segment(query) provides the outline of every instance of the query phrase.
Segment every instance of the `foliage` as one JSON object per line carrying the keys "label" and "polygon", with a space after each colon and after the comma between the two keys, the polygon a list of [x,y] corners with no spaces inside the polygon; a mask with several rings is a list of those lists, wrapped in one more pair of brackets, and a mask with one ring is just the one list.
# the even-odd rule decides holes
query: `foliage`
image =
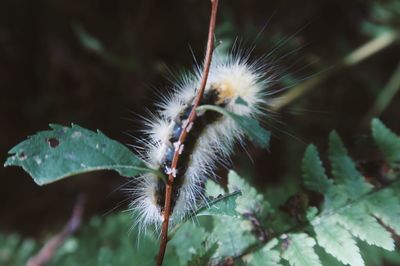
{"label": "foliage", "polygon": [[400,163],[400,137],[395,135],[390,129],[386,128],[380,120],[374,119],[372,122],[372,134],[375,140],[377,145],[386,158],[388,163],[393,167],[399,167]]}
{"label": "foliage", "polygon": [[[99,131],[96,133],[76,125],[70,127],[66,127],[58,125],[50,125],[52,131],[42,131],[24,141],[12,148],[9,152],[10,156],[7,160],[4,166],[19,166],[29,173],[37,184],[42,185],[57,181],[67,177],[92,171],[105,170],[114,170],[124,176],[133,177],[142,173],[151,172],[164,179],[164,176],[156,169],[152,169],[146,166],[146,163],[139,158],[132,152],[122,144],[109,138]],[[197,109],[210,110],[222,113],[235,121],[249,138],[262,147],[267,147],[270,139],[270,133],[260,126],[257,121],[251,118],[234,114],[216,106],[203,105]]]}
{"label": "foliage", "polygon": [[[282,265],[286,263],[293,266],[323,265],[330,264],[329,254],[345,265],[356,266],[366,265],[359,246],[372,245],[388,251],[394,251],[395,243],[392,234],[400,234],[400,213],[399,182],[393,177],[387,185],[375,186],[368,182],[350,157],[339,135],[334,130],[329,137],[329,157],[332,178],[328,177],[315,145],[310,144],[306,149],[302,164],[302,175],[305,190],[322,195],[324,200],[315,206],[307,206],[297,211],[295,219],[280,209],[273,208],[267,199],[231,169],[228,176],[228,194],[210,179],[206,186],[208,201],[187,217],[170,232],[171,239],[167,251],[165,265],[192,265],[217,264],[227,260],[238,260],[253,265]],[[13,148],[6,164],[21,166],[32,175],[37,183],[44,184],[72,175],[93,170],[110,169],[130,177],[144,171],[153,171],[124,146],[106,137],[100,132],[95,133],[77,126],[67,127],[52,125],[52,131],[40,132]],[[140,234],[134,227],[129,237],[125,236],[130,217],[124,214],[111,216],[103,220],[94,217],[80,232],[78,236],[69,238],[53,257],[52,265],[125,265],[128,261],[137,265],[152,265],[158,248],[158,239],[148,234]],[[381,122],[375,118],[372,122],[372,137],[393,171],[397,174],[400,155],[400,139]],[[38,250],[39,244],[31,240],[22,240],[14,235],[1,237],[0,261],[5,265],[21,264]],[[262,146],[268,143],[268,133],[249,118],[237,117],[223,113],[236,121],[252,139]],[[205,106],[206,110],[220,111],[213,107]]]}
{"label": "foliage", "polygon": [[92,171],[105,170],[114,170],[118,172],[123,176],[132,177],[141,173],[152,171],[133,153],[123,145],[116,141],[110,139],[99,131],[95,132],[88,130],[76,125],[70,127],[66,127],[58,125],[49,125],[53,130],[39,132],[35,135],[30,137],[13,148],[8,152],[12,155],[6,161],[5,166],[19,166],[29,173],[37,184],[42,185],[46,184],[71,176]]}
{"label": "foliage", "polygon": [[[398,180],[394,179],[384,186],[372,186],[358,170],[354,161],[350,158],[342,141],[336,132],[331,132],[329,139],[329,158],[331,165],[332,178],[328,178],[315,145],[309,145],[305,152],[302,164],[302,173],[305,189],[311,193],[317,193],[324,197],[318,206],[310,206],[300,215],[303,219],[288,218],[284,211],[272,208],[267,199],[234,171],[229,171],[228,182],[229,194],[225,194],[223,189],[212,181],[207,182],[206,190],[210,198],[210,205],[200,206],[196,216],[192,215],[175,230],[167,249],[165,265],[201,265],[222,263],[226,260],[237,260],[249,265],[283,265],[287,263],[294,266],[344,264],[353,266],[380,264],[382,260],[400,262],[399,252],[393,252],[395,248],[394,234],[400,235],[400,186]],[[50,265],[124,265],[131,263],[135,265],[153,265],[158,247],[158,240],[150,235],[138,233],[134,228],[127,237],[128,226],[131,218],[125,214],[108,216],[106,219],[92,218],[76,237],[70,237],[57,252]],[[0,261],[2,265],[17,265],[27,260],[29,256],[38,250],[39,244],[29,239],[23,240],[14,235],[0,237]],[[386,128],[378,119],[372,121],[373,139],[390,164],[397,161],[399,151],[393,148],[399,146],[399,137]],[[237,193],[239,187],[242,194]]]}
{"label": "foliage", "polygon": [[[207,13],[199,7],[199,16],[188,16],[181,12],[181,3],[149,6],[145,0],[136,2],[123,1],[116,6],[104,4],[96,6],[91,12],[87,12],[88,5],[72,5],[68,2],[40,2],[33,8],[27,1],[12,1],[3,8],[4,14],[5,57],[6,83],[14,84],[15,90],[3,90],[3,124],[7,129],[2,133],[3,147],[11,147],[23,129],[27,133],[49,119],[61,122],[71,118],[93,126],[101,124],[103,132],[117,132],[121,129],[113,121],[121,115],[119,106],[129,106],[133,113],[142,112],[142,101],[150,96],[147,87],[138,85],[144,79],[158,82],[160,74],[167,75],[164,65],[189,65],[187,44],[181,38],[189,39],[195,56],[200,58],[203,51],[205,33],[200,34],[207,22]],[[348,53],[370,38],[374,40],[383,33],[398,32],[400,23],[399,0],[343,2],[337,1],[313,1],[311,5],[289,1],[232,1],[221,7],[216,36],[223,41],[218,48],[230,47],[235,40],[255,43],[255,57],[274,51],[273,61],[278,60],[283,76],[276,88],[291,87],[304,79],[313,81]],[[316,146],[313,151],[318,161],[309,160],[311,165],[303,168],[304,191],[306,212],[300,211],[297,216],[275,208],[276,198],[266,194],[272,190],[285,196],[296,190],[300,175],[296,175],[299,159],[297,151],[303,148],[303,143],[288,140],[274,143],[271,156],[257,156],[257,165],[262,161],[261,167],[241,167],[242,160],[235,158],[235,169],[259,191],[274,208],[265,205],[260,219],[263,227],[274,232],[272,239],[261,248],[242,257],[247,264],[261,265],[281,263],[282,244],[285,238],[279,237],[284,234],[305,233],[315,240],[315,233],[312,226],[297,231],[290,230],[320,215],[323,209],[347,201],[343,195],[334,192],[329,198],[327,192],[331,185],[340,185],[331,175],[330,166],[323,151],[320,160]],[[396,45],[392,45],[383,53],[372,52],[372,58],[359,66],[343,71],[335,71],[334,82],[326,82],[302,101],[297,101],[291,110],[322,109],[329,112],[329,116],[308,113],[304,120],[286,121],[296,136],[320,143],[317,137],[320,132],[325,132],[334,125],[340,126],[340,132],[345,138],[353,135],[360,128],[353,123],[360,120],[360,115],[369,108],[370,101],[380,95],[385,81],[398,60]],[[376,141],[377,147],[384,145],[381,149],[386,162],[378,161],[382,176],[370,176],[363,172],[358,161],[354,161],[356,168],[373,185],[371,193],[379,190],[379,196],[372,197],[368,205],[369,216],[363,218],[364,222],[375,216],[385,224],[392,224],[392,231],[399,233],[397,205],[399,192],[398,186],[392,183],[398,176],[398,161],[390,159],[394,152],[399,151],[394,143],[382,144]],[[25,225],[15,219],[25,219],[26,200],[37,192],[26,192],[20,181],[24,173],[15,171],[12,176],[4,173],[2,194],[9,200],[2,202],[5,216],[16,215],[11,219],[2,219],[2,227],[15,229]],[[356,243],[367,265],[382,265],[382,257],[395,259],[398,254],[367,243],[358,238]],[[189,263],[206,264],[219,247],[216,242],[208,247],[202,247]],[[325,265],[340,265],[339,261],[316,243],[313,248]],[[399,113],[394,102],[383,117],[394,124]],[[18,14],[32,14],[24,17],[35,22],[23,27],[14,21],[16,9]],[[36,211],[29,216],[30,224],[40,224],[35,220],[43,214]],[[71,34],[70,23],[76,18],[81,27],[74,27],[76,35]],[[99,192],[101,184],[96,178],[92,184]],[[41,245],[29,239],[25,247]],[[390,136],[381,131],[381,140],[388,141]],[[20,36],[30,36],[32,41],[26,42]],[[318,22],[309,22],[309,17],[318,17]],[[32,253],[22,248],[12,252]],[[255,171],[262,179],[252,180]],[[13,265],[22,265],[27,256]],[[99,229],[91,237],[97,237],[102,233]],[[335,219],[340,226],[344,216]],[[267,19],[266,30],[260,28]],[[4,236],[11,244],[13,237]],[[366,206],[358,206],[363,214]],[[218,218],[198,217],[214,221]],[[299,67],[291,67],[296,62],[300,62]],[[304,174],[307,168],[315,171]],[[212,229],[206,224],[207,233]],[[225,194],[222,189],[216,195]],[[64,212],[64,208],[58,208],[58,212]],[[280,10],[275,16],[273,10]],[[117,221],[117,216],[109,219]],[[295,54],[294,58],[285,55]],[[269,172],[263,175],[264,168]],[[392,189],[379,189],[388,186]]]}

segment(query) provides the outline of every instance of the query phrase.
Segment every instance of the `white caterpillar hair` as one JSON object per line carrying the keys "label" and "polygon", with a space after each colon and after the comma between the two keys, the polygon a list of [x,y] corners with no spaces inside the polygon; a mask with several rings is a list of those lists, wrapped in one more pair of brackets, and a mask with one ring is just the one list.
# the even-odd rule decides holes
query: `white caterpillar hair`
{"label": "white caterpillar hair", "polygon": [[[198,117],[193,125],[188,125],[189,134],[183,146],[177,143],[177,138],[187,122],[188,115],[193,106],[195,97],[200,83],[202,70],[197,67],[195,73],[190,75],[186,75],[174,85],[172,93],[164,97],[163,102],[158,105],[160,110],[145,122],[147,127],[146,132],[148,137],[142,142],[145,146],[142,156],[148,165],[165,173],[166,177],[171,173],[175,176],[172,197],[172,210],[170,224],[172,226],[181,220],[187,214],[195,210],[199,203],[206,198],[204,194],[204,184],[207,179],[215,175],[216,164],[226,162],[231,154],[235,142],[243,142],[243,133],[236,123],[230,118],[213,112],[198,113]],[[270,81],[265,70],[265,65],[260,62],[250,62],[249,57],[236,55],[222,56],[215,52],[203,98],[201,104],[209,104],[216,105],[236,114],[259,119],[266,107],[267,88]],[[134,194],[131,208],[136,212],[135,223],[144,231],[150,225],[154,225],[158,230],[163,220],[163,211],[165,199],[165,183],[158,176],[151,174],[146,174],[139,177],[136,186],[132,189]],[[176,149],[180,149],[181,157],[177,169],[170,169],[173,154]]]}

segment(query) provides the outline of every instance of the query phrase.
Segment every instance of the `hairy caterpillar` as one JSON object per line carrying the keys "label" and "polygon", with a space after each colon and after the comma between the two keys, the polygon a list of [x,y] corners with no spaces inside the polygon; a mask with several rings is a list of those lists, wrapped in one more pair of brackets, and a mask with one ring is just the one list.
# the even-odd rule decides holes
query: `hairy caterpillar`
{"label": "hairy caterpillar", "polygon": [[[194,74],[184,76],[173,88],[174,92],[164,98],[162,103],[158,104],[160,110],[146,121],[147,128],[145,132],[148,137],[146,140],[142,140],[144,153],[142,157],[151,167],[158,169],[167,176],[172,173],[175,178],[173,187],[171,207],[172,211],[170,225],[174,224],[187,214],[195,209],[198,203],[205,198],[203,190],[206,179],[213,175],[217,163],[222,163],[228,159],[235,142],[243,142],[243,132],[232,119],[215,112],[200,112],[194,124],[188,125],[188,136],[185,143],[179,143],[178,139],[182,129],[186,127],[189,114],[193,106],[201,78],[201,69],[197,68]],[[266,76],[263,65],[259,62],[250,63],[249,56],[232,55],[223,57],[215,53],[205,91],[200,105],[216,105],[236,114],[256,118],[261,116],[266,103],[265,97],[267,94],[265,90],[270,80]],[[163,180],[152,174],[146,174],[138,177],[138,183],[133,189],[134,199],[130,206],[138,215],[136,222],[144,231],[149,224],[159,228],[163,220],[166,184]],[[181,155],[177,169],[171,169],[172,156],[176,149]]]}

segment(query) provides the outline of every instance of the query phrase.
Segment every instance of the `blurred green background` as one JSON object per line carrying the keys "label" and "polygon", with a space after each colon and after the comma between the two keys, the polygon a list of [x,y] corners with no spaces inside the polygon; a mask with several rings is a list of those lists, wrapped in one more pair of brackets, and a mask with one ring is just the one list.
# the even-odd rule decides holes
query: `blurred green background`
{"label": "blurred green background", "polygon": [[[191,69],[194,62],[192,51],[197,60],[201,62],[205,48],[209,16],[209,4],[207,0],[158,1],[151,0],[119,1],[91,0],[84,1],[4,0],[0,3],[0,150],[0,158],[4,161],[10,148],[37,131],[46,129],[49,123],[67,124],[74,123],[90,129],[101,129],[106,135],[123,143],[135,144],[131,135],[140,136],[140,115],[146,115],[147,110],[153,111],[157,96],[170,89],[169,79],[184,69]],[[254,48],[252,58],[267,56],[279,78],[270,91],[277,91],[287,87],[277,97],[298,89],[302,82],[319,79],[320,83],[311,90],[270,116],[267,124],[273,133],[270,149],[265,151],[249,146],[248,151],[252,159],[239,147],[233,159],[234,168],[242,175],[252,177],[249,181],[264,193],[277,193],[282,200],[291,196],[299,182],[300,163],[306,144],[312,142],[325,151],[327,134],[333,129],[338,130],[360,167],[366,162],[377,159],[375,154],[368,149],[368,124],[370,113],[379,115],[388,127],[400,133],[400,94],[395,93],[400,85],[399,76],[400,48],[395,36],[400,28],[400,1],[341,1],[327,0],[289,1],[221,0],[215,37],[223,42],[219,49],[229,49],[236,38],[244,49]],[[87,195],[86,217],[125,209],[130,196],[120,188],[128,181],[112,172],[103,172],[88,174],[39,188],[21,168],[0,168],[0,232],[16,232],[25,236],[40,237],[58,229],[68,218],[77,194],[81,192]],[[381,49],[366,47],[373,53],[360,63],[343,66],[344,58],[363,45],[384,36],[393,36]],[[371,111],[378,96],[386,102],[379,112]],[[277,188],[284,182],[292,183],[291,189],[280,192]]]}

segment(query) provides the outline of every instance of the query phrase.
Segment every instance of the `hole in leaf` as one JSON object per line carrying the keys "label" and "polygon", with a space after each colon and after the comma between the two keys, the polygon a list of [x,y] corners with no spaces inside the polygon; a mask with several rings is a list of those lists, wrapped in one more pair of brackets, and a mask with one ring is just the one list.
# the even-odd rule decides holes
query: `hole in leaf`
{"label": "hole in leaf", "polygon": [[58,146],[60,142],[59,141],[58,139],[54,138],[49,138],[48,137],[47,142],[51,148],[54,148]]}
{"label": "hole in leaf", "polygon": [[27,156],[24,152],[20,152],[18,155],[18,157],[20,160],[24,160],[28,157]]}

